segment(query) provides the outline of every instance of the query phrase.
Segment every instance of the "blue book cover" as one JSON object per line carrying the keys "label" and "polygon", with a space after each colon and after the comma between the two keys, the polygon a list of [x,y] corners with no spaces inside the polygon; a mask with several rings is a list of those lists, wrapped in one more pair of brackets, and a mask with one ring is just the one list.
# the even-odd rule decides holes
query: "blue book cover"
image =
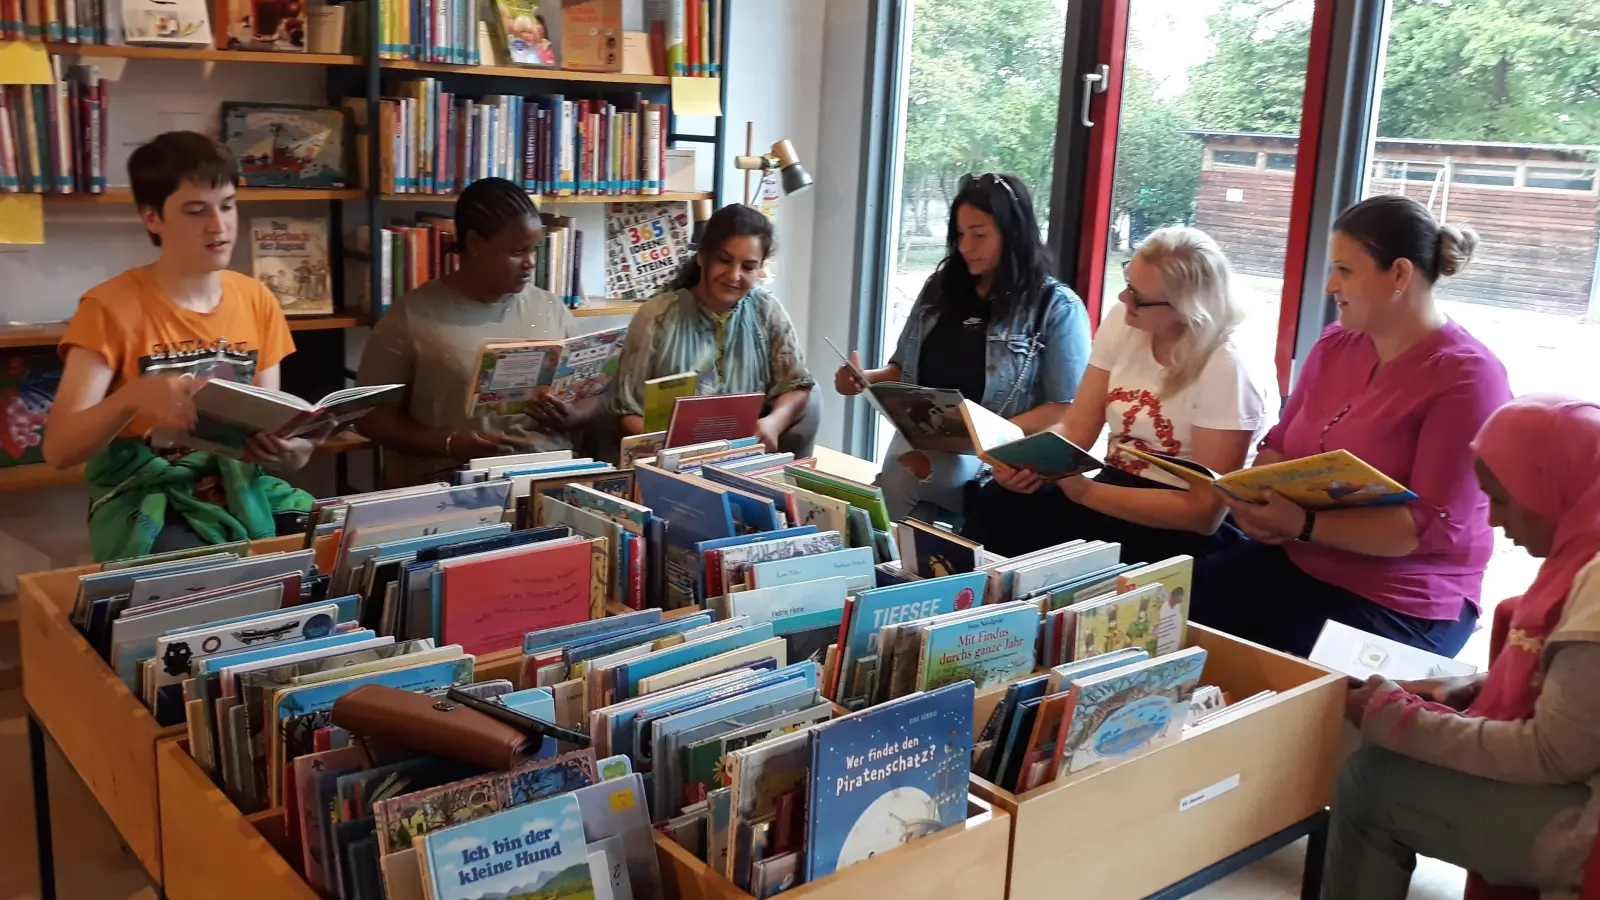
{"label": "blue book cover", "polygon": [[543,650],[557,648],[573,642],[659,623],[662,619],[662,611],[658,609],[649,609],[531,632],[525,634],[523,652],[528,655]]}
{"label": "blue book cover", "polygon": [[1009,735],[1011,722],[1019,704],[1025,700],[1042,698],[1047,692],[1048,676],[1041,675],[1018,680],[1008,685],[1001,701],[993,710],[978,739],[975,760],[971,771],[975,774],[997,784],[997,778],[994,769],[1004,746],[1003,742]]}
{"label": "blue book cover", "polygon": [[[588,660],[627,648],[650,643],[658,639],[713,623],[714,617],[710,612],[701,612],[664,621],[652,625],[623,632],[603,634],[583,642],[565,645],[562,656],[569,667]],[[572,671],[572,678],[578,674]]]}
{"label": "blue book cover", "polygon": [[1040,614],[1032,603],[1021,602],[992,608],[983,615],[969,615],[953,621],[931,623],[926,626],[918,675],[918,690],[929,690],[962,680],[972,680],[978,690],[984,690],[1026,675],[1032,671],[1035,663]]}
{"label": "blue book cover", "polygon": [[669,605],[676,607],[698,603],[702,581],[698,556],[693,553],[698,542],[734,536],[739,533],[735,526],[733,510],[727,492],[707,482],[664,472],[649,466],[636,466],[634,470],[640,502],[667,521],[667,574]]}
{"label": "blue book cover", "polygon": [[332,648],[377,638],[376,633],[369,630],[358,630],[322,638],[219,654],[197,660],[197,674],[203,674],[231,666],[246,664],[285,655]]}
{"label": "blue book cover", "polygon": [[846,577],[850,590],[866,590],[875,587],[875,554],[871,547],[856,547],[831,552],[756,563],[751,565],[746,577],[753,589],[838,577]]}
{"label": "blue book cover", "polygon": [[329,710],[340,696],[365,684],[377,684],[414,692],[434,690],[471,682],[475,658],[466,656],[459,658],[367,673],[340,680],[284,688],[276,693],[274,719],[280,723],[294,717]]}
{"label": "blue book cover", "polygon": [[1077,679],[1071,688],[1074,698],[1061,755],[1060,772],[1071,773],[1178,736],[1190,699],[1200,679],[1207,658],[1205,649],[1196,647]]}
{"label": "blue book cover", "polygon": [[812,732],[805,880],[809,882],[966,820],[968,771],[971,756],[974,689],[971,682],[959,682],[935,691],[911,695],[819,725]]}
{"label": "blue book cover", "polygon": [[737,592],[728,596],[729,615],[746,616],[756,622],[775,622],[781,618],[824,611],[842,611],[848,590],[848,578],[837,577]]}
{"label": "blue book cover", "polygon": [[755,534],[765,534],[782,527],[777,508],[771,499],[730,488],[726,494],[734,520],[736,533]]}
{"label": "blue book cover", "polygon": [[646,718],[654,719],[774,685],[797,681],[808,688],[816,688],[818,667],[811,662],[803,662],[772,671],[754,671],[738,675],[726,680],[717,679],[707,686],[704,680],[687,684],[682,691],[675,689],[651,695],[603,710],[602,728],[609,730],[611,752],[623,752],[633,756],[642,769],[646,760],[651,758],[649,752],[641,752],[635,741],[641,721]]}
{"label": "blue book cover", "polygon": [[761,623],[701,640],[692,641],[657,651],[637,660],[619,665],[614,680],[617,700],[636,696],[639,682],[644,678],[772,638],[774,634],[770,623]]}
{"label": "blue book cover", "polygon": [[[844,646],[839,648],[842,678],[851,678],[856,661],[876,654],[879,631],[885,626],[970,608],[980,603],[987,577],[985,572],[981,571],[915,581],[863,591],[858,594]],[[863,686],[842,683],[839,700],[858,696]]]}
{"label": "blue book cover", "polygon": [[434,900],[508,900],[512,898],[592,898],[593,892],[581,811],[576,797],[561,795],[434,832],[421,838],[424,867]]}
{"label": "blue book cover", "polygon": [[[525,714],[546,723],[556,724],[553,692],[548,687],[536,687],[500,695],[497,700],[508,708]],[[537,753],[531,758],[540,759],[554,757],[558,751],[557,742],[552,738],[546,737]]]}

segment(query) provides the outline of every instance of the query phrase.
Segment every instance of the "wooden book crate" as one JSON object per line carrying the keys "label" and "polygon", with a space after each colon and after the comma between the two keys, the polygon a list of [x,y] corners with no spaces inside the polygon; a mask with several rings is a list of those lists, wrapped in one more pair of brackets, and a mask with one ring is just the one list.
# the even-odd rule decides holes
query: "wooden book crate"
{"label": "wooden book crate", "polygon": [[[156,780],[156,745],[159,740],[184,733],[183,726],[162,727],[69,621],[80,575],[100,571],[98,564],[23,575],[18,579],[24,699],[110,819],[154,883],[161,884],[163,874]],[[251,554],[301,549],[303,537],[293,536],[254,542]]]}
{"label": "wooden book crate", "polygon": [[1022,900],[1046,896],[1103,900],[1143,898],[1321,811],[1330,801],[1338,762],[1338,744],[1346,691],[1344,677],[1300,659],[1191,623],[1188,643],[1208,650],[1202,683],[1220,686],[1235,702],[1269,688],[1278,694],[1234,719],[1210,725],[1118,764],[1096,766],[1019,796],[973,776],[973,792],[1012,814],[1009,897]]}
{"label": "wooden book crate", "polygon": [[[860,900],[901,897],[923,900],[1001,900],[1005,897],[1007,852],[1010,833],[1007,813],[969,794],[969,817],[965,822],[807,884],[801,884],[776,896],[789,900]],[[665,895],[670,900],[752,900],[750,896],[665,835],[657,833],[655,838]]]}

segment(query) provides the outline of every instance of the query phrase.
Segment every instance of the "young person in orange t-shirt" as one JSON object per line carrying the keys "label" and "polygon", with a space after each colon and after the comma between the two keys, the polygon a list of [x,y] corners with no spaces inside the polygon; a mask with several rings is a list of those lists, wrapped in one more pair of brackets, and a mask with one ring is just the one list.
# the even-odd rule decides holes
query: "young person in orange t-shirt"
{"label": "young person in orange t-shirt", "polygon": [[58,348],[66,367],[45,431],[43,455],[57,469],[84,463],[91,490],[90,535],[96,559],[105,560],[235,540],[263,538],[295,526],[294,514],[309,511],[310,496],[262,473],[261,467],[289,473],[303,467],[323,435],[288,440],[260,433],[249,440],[243,462],[204,453],[155,451],[144,437],[160,425],[187,432],[197,421],[192,394],[210,377],[279,388],[279,363],[295,349],[276,296],[257,280],[227,269],[238,233],[237,194],[240,166],[226,148],[211,138],[192,132],[169,132],[137,148],[127,162],[132,191],[141,218],[160,254],[152,264],[131,269],[85,293]]}

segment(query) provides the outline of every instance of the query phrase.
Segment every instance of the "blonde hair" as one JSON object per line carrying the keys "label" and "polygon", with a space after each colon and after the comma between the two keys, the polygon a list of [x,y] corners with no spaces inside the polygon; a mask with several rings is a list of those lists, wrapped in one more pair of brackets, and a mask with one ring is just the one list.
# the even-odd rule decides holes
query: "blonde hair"
{"label": "blonde hair", "polygon": [[1164,375],[1161,391],[1164,396],[1174,395],[1196,381],[1216,350],[1222,347],[1244,319],[1244,311],[1232,294],[1229,263],[1219,245],[1206,232],[1190,227],[1174,226],[1160,229],[1150,234],[1135,252],[1135,257],[1156,268],[1162,276],[1165,299],[1186,324],[1185,334],[1173,349],[1171,363]]}

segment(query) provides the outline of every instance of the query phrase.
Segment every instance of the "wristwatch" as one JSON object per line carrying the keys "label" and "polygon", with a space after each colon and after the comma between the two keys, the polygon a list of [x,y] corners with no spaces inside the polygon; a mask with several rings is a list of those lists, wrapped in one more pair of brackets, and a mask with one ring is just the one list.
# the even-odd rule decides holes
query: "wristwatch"
{"label": "wristwatch", "polygon": [[1305,515],[1305,522],[1296,540],[1297,542],[1306,543],[1312,542],[1312,537],[1315,525],[1316,517],[1316,513],[1310,510],[1306,510]]}

